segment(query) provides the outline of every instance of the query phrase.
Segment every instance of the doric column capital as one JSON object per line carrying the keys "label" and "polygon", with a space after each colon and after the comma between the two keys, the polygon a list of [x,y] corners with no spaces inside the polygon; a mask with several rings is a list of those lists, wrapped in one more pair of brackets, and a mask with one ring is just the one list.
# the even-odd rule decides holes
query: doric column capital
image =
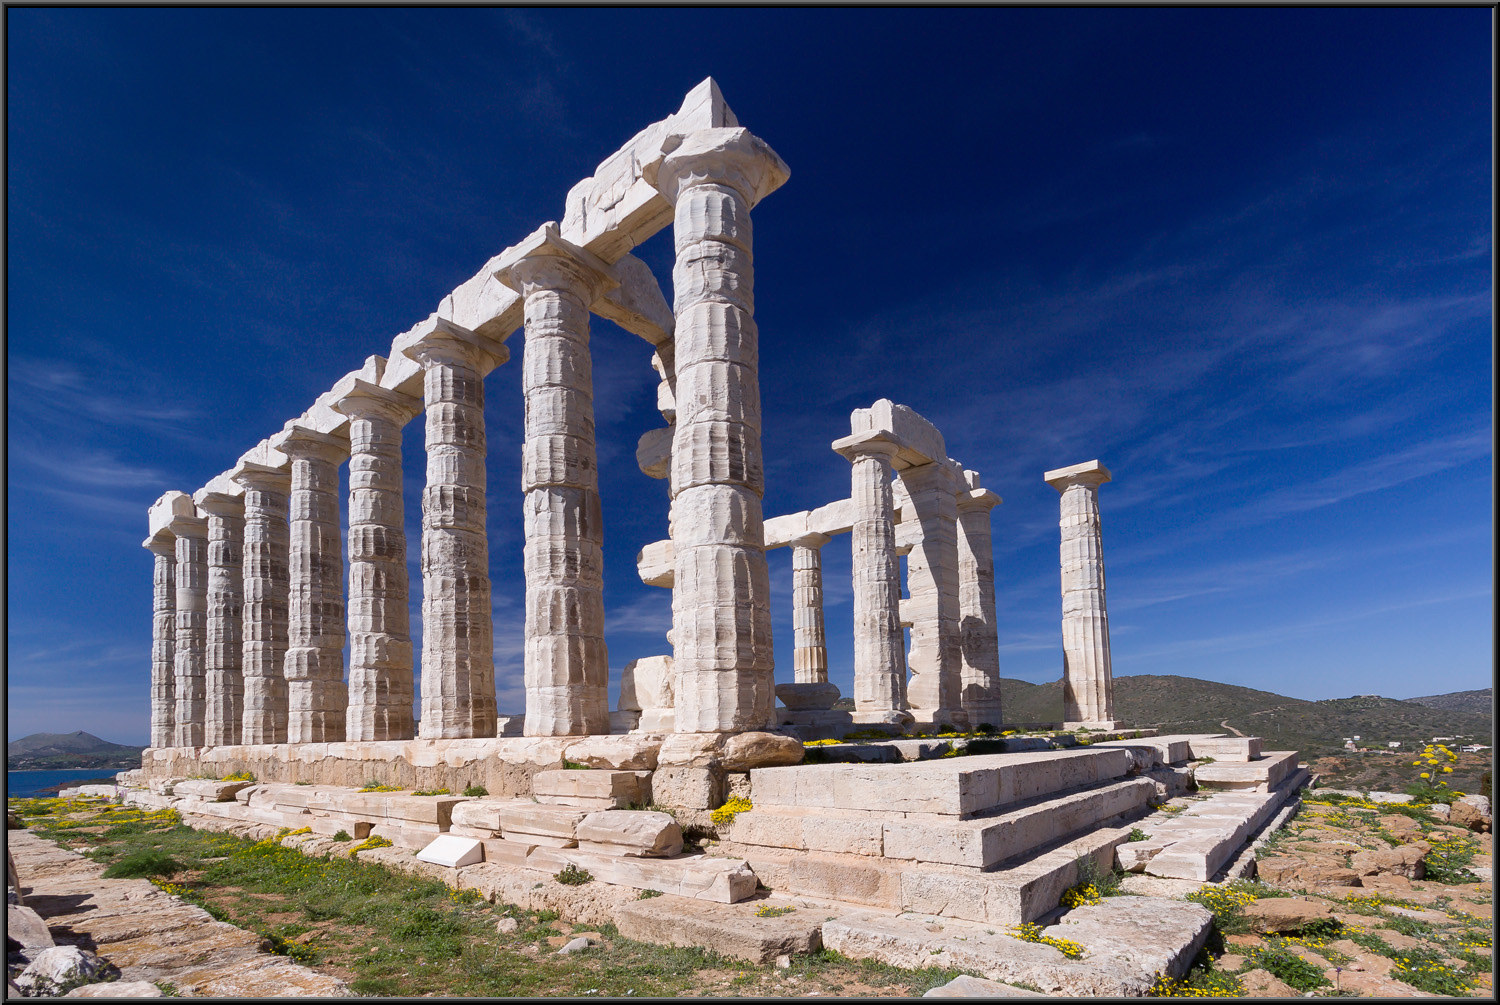
{"label": "doric column capital", "polygon": [[244,497],[220,492],[205,492],[196,501],[197,507],[200,511],[213,516],[230,517],[244,517]]}
{"label": "doric column capital", "polygon": [[991,490],[982,488],[964,488],[957,493],[958,508],[961,513],[977,511],[988,511],[1003,502],[1002,498]]}
{"label": "doric column capital", "polygon": [[788,541],[789,545],[795,548],[806,548],[814,550],[819,550],[831,540],[831,536],[815,532],[810,532]]}
{"label": "doric column capital", "polygon": [[525,297],[542,290],[572,293],[586,306],[620,284],[608,265],[591,253],[562,239],[555,222],[548,222],[519,243],[503,252],[494,275],[497,281]]}
{"label": "doric column capital", "polygon": [[751,207],[788,180],[790,172],[786,164],[766,143],[742,127],[705,129],[682,136],[668,136],[662,143],[663,158],[643,165],[643,178],[674,205],[683,191],[705,184],[725,185],[736,190]]}
{"label": "doric column capital", "polygon": [[393,389],[389,389],[362,379],[356,378],[350,391],[330,404],[332,408],[352,419],[371,418],[385,418],[403,426],[422,410],[422,401],[418,398]]}
{"label": "doric column capital", "polygon": [[901,478],[909,496],[912,492],[939,491],[957,493],[965,488],[961,469],[953,461],[936,461],[906,468],[901,471]]}
{"label": "doric column capital", "polygon": [[1045,472],[1043,479],[1061,493],[1073,485],[1082,485],[1092,488],[1112,480],[1108,469],[1096,459],[1086,462]]}
{"label": "doric column capital", "polygon": [[208,523],[204,517],[179,516],[174,517],[168,526],[169,531],[178,538],[201,538],[206,539],[208,534]]}
{"label": "doric column capital", "polygon": [[163,528],[150,536],[143,542],[142,546],[155,555],[162,557],[175,557],[175,535],[170,530]]}
{"label": "doric column capital", "polygon": [[460,365],[473,368],[483,375],[509,360],[509,350],[502,344],[446,320],[434,318],[432,330],[417,342],[402,349],[403,353],[426,369],[445,365],[449,366]]}
{"label": "doric column capital", "polygon": [[297,425],[293,425],[271,438],[271,445],[293,459],[310,459],[338,463],[347,458],[349,450],[346,439]]}
{"label": "doric column capital", "polygon": [[862,457],[869,456],[883,456],[893,460],[907,447],[902,441],[886,431],[872,430],[846,436],[833,442],[832,449],[852,463]]}
{"label": "doric column capital", "polygon": [[290,470],[279,468],[254,462],[240,461],[230,473],[230,478],[238,484],[247,489],[262,491],[272,491],[286,493],[290,491]]}

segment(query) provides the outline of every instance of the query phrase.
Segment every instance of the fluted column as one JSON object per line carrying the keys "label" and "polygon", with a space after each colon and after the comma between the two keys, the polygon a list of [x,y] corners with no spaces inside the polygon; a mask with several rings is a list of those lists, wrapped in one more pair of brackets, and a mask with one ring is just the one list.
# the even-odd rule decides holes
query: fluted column
{"label": "fluted column", "polygon": [[176,516],[171,522],[170,529],[175,536],[175,588],[174,689],[175,705],[173,746],[202,747],[205,739],[205,714],[207,551],[208,521],[199,517]]}
{"label": "fluted column", "polygon": [[608,697],[609,666],[604,634],[602,515],[598,486],[589,331],[590,305],[616,282],[593,256],[562,241],[549,224],[508,255],[496,277],[524,296],[525,338],[522,384],[525,397],[525,441],[523,452],[525,611],[525,734],[529,736],[606,734],[610,731]]}
{"label": "fluted column", "polygon": [[483,374],[509,357],[505,347],[441,320],[422,342],[403,350],[424,368],[424,402],[426,410],[427,483],[423,493],[422,566],[424,581],[421,674],[421,738],[494,737],[496,722],[493,634],[485,508],[486,474]]}
{"label": "fluted column", "polygon": [[288,631],[288,646],[283,667],[288,689],[288,743],[338,742],[344,740],[347,690],[343,677],[343,651],[345,640],[345,614],[337,471],[348,450],[342,439],[295,426],[282,439],[271,442],[291,459]]}
{"label": "fluted column", "polygon": [[912,631],[907,698],[914,716],[920,721],[965,726],[968,720],[963,710],[961,682],[962,650],[959,593],[956,490],[961,482],[958,468],[953,462],[939,461],[902,470],[901,475],[919,529],[912,549],[907,557],[908,613]]}
{"label": "fluted column", "polygon": [[790,172],[770,148],[743,129],[723,128],[689,134],[646,176],[675,207],[675,330],[676,418],[671,466],[675,563],[673,634],[677,675],[676,731],[709,732],[765,728],[773,720],[774,692],[769,578],[764,548],[760,399],[758,379],[758,335],[754,320],[751,208],[784,181]]}
{"label": "fluted column", "polygon": [[1099,485],[1111,480],[1110,472],[1096,460],[1047,472],[1043,478],[1060,492],[1062,627],[1064,658],[1064,719],[1070,723],[1113,724],[1112,676],[1098,492]]}
{"label": "fluted column", "polygon": [[977,473],[965,471],[965,484],[957,495],[958,517],[959,602],[961,623],[961,700],[971,726],[986,724],[998,727],[1003,723],[999,677],[999,662],[994,566],[990,512],[1002,500],[995,493],[980,487]]}
{"label": "fluted column", "polygon": [[243,461],[232,475],[244,489],[245,514],[243,556],[242,676],[244,685],[241,742],[248,744],[287,743],[288,697],[284,666],[288,644],[289,542],[289,497],[291,478],[289,471]]}
{"label": "fluted column", "polygon": [[828,665],[824,621],[821,549],[831,539],[827,535],[812,533],[792,541],[794,654],[794,678],[796,683],[826,683]]}
{"label": "fluted column", "polygon": [[204,494],[197,507],[208,516],[208,581],[207,588],[205,745],[210,747],[241,743],[243,707],[242,643],[244,501],[241,497],[216,492]]}
{"label": "fluted column", "polygon": [[900,619],[900,568],[895,543],[893,489],[893,459],[900,446],[874,433],[862,433],[837,441],[834,448],[851,462],[851,501],[854,508],[851,536],[854,630],[854,700],[857,713],[895,715],[908,707],[904,639]]}
{"label": "fluted column", "polygon": [[409,613],[409,583],[402,489],[402,429],[420,408],[419,400],[357,378],[353,389],[332,406],[350,418],[349,503],[348,543],[350,663],[346,739],[350,741],[399,740],[413,738],[414,666]]}
{"label": "fluted column", "polygon": [[163,529],[142,544],[154,555],[153,584],[153,633],[151,657],[151,722],[150,745],[153,749],[175,746],[175,667],[174,662],[176,623],[175,535]]}

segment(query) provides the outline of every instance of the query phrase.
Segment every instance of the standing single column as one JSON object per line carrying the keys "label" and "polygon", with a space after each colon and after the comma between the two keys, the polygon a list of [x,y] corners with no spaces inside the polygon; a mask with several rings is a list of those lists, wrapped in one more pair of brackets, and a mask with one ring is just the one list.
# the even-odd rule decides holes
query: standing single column
{"label": "standing single column", "polygon": [[893,489],[893,459],[900,446],[876,433],[861,433],[836,441],[833,448],[851,462],[851,501],[854,509],[851,537],[854,624],[854,697],[856,712],[865,721],[911,722],[913,717],[908,713],[904,638],[900,620],[900,567],[895,544]]}
{"label": "standing single column", "polygon": [[207,559],[207,521],[199,517],[178,516],[173,518],[169,526],[176,538],[175,585],[175,607],[176,627],[174,644],[175,708],[173,745],[181,747],[202,747],[205,739],[205,674]]}
{"label": "standing single column", "polygon": [[791,542],[793,575],[794,674],[796,683],[826,683],[828,668],[824,621],[821,549],[831,539],[826,534],[810,533]]}
{"label": "standing single column", "polygon": [[344,740],[347,691],[343,676],[343,653],[345,634],[342,546],[339,523],[338,466],[347,454],[346,444],[333,436],[296,426],[271,443],[291,459],[288,637],[284,668],[288,691],[288,743],[338,742]]}
{"label": "standing single column", "polygon": [[242,671],[244,688],[241,741],[246,744],[275,744],[287,742],[288,694],[284,668],[288,644],[289,544],[289,497],[291,478],[289,471],[250,462],[241,462],[231,477],[245,489],[244,500],[245,515],[243,557]]}
{"label": "standing single column", "polygon": [[349,706],[346,719],[346,739],[352,741],[412,739],[414,690],[413,655],[409,618],[409,586],[402,491],[402,428],[421,407],[416,398],[357,379],[352,390],[332,406],[350,418],[349,505],[349,623],[350,643]]}
{"label": "standing single column", "polygon": [[1109,727],[1114,726],[1111,656],[1105,597],[1105,579],[1097,487],[1112,479],[1109,470],[1096,460],[1046,472],[1043,478],[1060,492],[1062,627],[1064,658],[1064,717],[1067,722]]}
{"label": "standing single column", "polygon": [[427,482],[422,496],[423,646],[421,661],[421,738],[490,737],[497,732],[492,619],[485,504],[486,474],[483,374],[509,358],[505,347],[443,320],[436,320],[434,330],[404,352],[423,366],[426,420]]}
{"label": "standing single column", "polygon": [[604,636],[602,513],[598,488],[589,333],[590,304],[616,282],[589,253],[564,244],[549,224],[508,255],[496,277],[524,296],[525,340],[522,383],[525,397],[525,437],[522,466],[525,532],[525,734],[529,736],[608,734],[610,730],[608,699],[608,656]]}
{"label": "standing single column", "polygon": [[175,535],[164,528],[142,543],[154,556],[153,584],[153,630],[151,672],[151,722],[150,745],[153,749],[175,746],[175,670],[174,659],[176,624]]}
{"label": "standing single column", "polygon": [[753,278],[750,209],[785,180],[789,170],[767,145],[741,128],[721,128],[689,134],[657,165],[647,165],[647,177],[675,207],[675,328],[676,418],[671,466],[675,562],[673,630],[677,676],[676,731],[711,732],[765,728],[773,720],[774,690],[769,577],[764,549],[762,460],[757,330],[753,318]]}
{"label": "standing single column", "polygon": [[911,649],[908,658],[911,675],[907,693],[910,709],[918,721],[966,727],[968,721],[962,707],[961,671],[962,649],[959,593],[956,490],[960,480],[954,462],[942,460],[902,470],[901,478],[909,496],[918,531],[913,547],[907,557],[908,609],[911,626]]}
{"label": "standing single column", "polygon": [[962,661],[961,675],[962,705],[971,726],[988,724],[998,728],[1002,723],[994,565],[990,517],[991,510],[1002,501],[994,492],[981,488],[977,473],[965,471],[965,486],[957,494],[958,519],[959,597],[961,624]]}
{"label": "standing single column", "polygon": [[243,707],[242,642],[244,500],[240,497],[212,491],[203,495],[197,507],[208,515],[208,551],[205,745],[210,747],[241,743]]}

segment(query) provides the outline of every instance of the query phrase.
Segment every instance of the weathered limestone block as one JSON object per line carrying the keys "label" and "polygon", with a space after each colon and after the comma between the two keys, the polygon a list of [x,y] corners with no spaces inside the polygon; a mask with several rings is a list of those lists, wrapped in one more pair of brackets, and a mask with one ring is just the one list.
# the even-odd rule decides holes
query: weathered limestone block
{"label": "weathered limestone block", "polygon": [[854,617],[854,700],[860,713],[898,713],[907,708],[906,659],[900,617],[900,569],[895,547],[892,461],[900,446],[882,434],[874,433],[839,441],[834,448],[851,461],[851,502],[856,507],[851,537]]}
{"label": "weathered limestone block", "polygon": [[1243,912],[1256,931],[1272,933],[1290,933],[1299,931],[1312,922],[1332,919],[1332,913],[1323,902],[1297,898],[1278,898],[1259,899],[1245,906]]}
{"label": "weathered limestone block", "polygon": [[736,906],[716,904],[674,896],[663,897],[621,904],[614,918],[623,937],[655,944],[705,948],[722,955],[755,963],[767,963],[785,955],[815,952],[821,947],[820,931],[822,918],[804,910],[771,917],[757,916],[756,912],[766,907],[788,907],[793,905],[777,901],[758,901]]}
{"label": "weathered limestone block", "polygon": [[526,431],[522,475],[525,504],[526,643],[525,647],[526,735],[588,735],[608,732],[608,658],[605,644],[602,568],[602,513],[599,499],[589,332],[590,306],[607,290],[619,285],[604,262],[561,239],[554,224],[547,224],[502,255],[496,278],[524,296],[526,354],[523,365]]}
{"label": "weathered limestone block", "polygon": [[606,810],[592,813],[579,822],[576,831],[580,849],[605,854],[645,857],[671,857],[681,853],[683,846],[682,832],[676,821],[669,814],[652,811]]}
{"label": "weathered limestone block", "polygon": [[[570,846],[576,842],[576,831],[578,824],[592,811],[582,808],[543,805],[532,803],[515,802],[497,807],[495,817],[500,833],[507,838],[518,835],[537,844],[543,844],[542,838],[560,839]],[[466,815],[466,822],[472,823]]]}
{"label": "weathered limestone block", "polygon": [[907,660],[911,676],[907,686],[908,705],[917,719],[963,726],[968,724],[962,708],[962,625],[960,617],[957,490],[961,484],[961,470],[952,461],[942,460],[906,469],[900,475],[919,530],[906,564],[909,598],[903,603],[911,624],[911,649]]}
{"label": "weathered limestone block", "polygon": [[961,653],[961,703],[971,726],[989,724],[998,727],[1003,723],[999,680],[999,663],[994,566],[990,512],[1002,500],[995,493],[980,487],[978,473],[964,470],[964,486],[958,493],[958,568]]}
{"label": "weathered limestone block", "polygon": [[730,904],[743,900],[754,894],[757,884],[756,875],[743,860],[692,855],[685,855],[667,859],[605,855],[576,849],[538,847],[528,857],[527,866],[554,873],[571,863],[589,871],[597,881],[643,889],[657,889],[666,894]]}
{"label": "weathered limestone block", "polygon": [[175,577],[176,553],[175,535],[164,529],[146,540],[143,545],[154,555],[153,586],[153,629],[151,679],[151,721],[150,746],[155,748],[175,746],[175,687],[176,581]]}
{"label": "weathered limestone block", "polygon": [[674,707],[674,662],[671,656],[644,657],[628,663],[622,672],[619,703],[620,710],[645,711],[656,709],[670,709]]}
{"label": "weathered limestone block", "polygon": [[632,804],[643,805],[650,801],[650,772],[629,770],[587,770],[563,769],[539,771],[533,778],[533,793],[539,802],[601,809],[607,807],[622,808]]}
{"label": "weathered limestone block", "polygon": [[792,543],[793,561],[794,674],[796,683],[815,684],[827,682],[827,656],[823,604],[821,549],[830,539],[827,535],[814,533],[800,537]]}
{"label": "weathered limestone block", "polygon": [[209,802],[232,802],[239,791],[253,786],[254,782],[242,781],[226,781],[207,779],[189,779],[176,782],[173,788],[173,794],[179,796],[194,796]]}
{"label": "weathered limestone block", "polygon": [[423,366],[426,415],[427,483],[423,493],[422,570],[424,575],[421,737],[433,738],[494,736],[497,730],[493,654],[493,633],[485,509],[486,469],[483,375],[509,358],[505,346],[447,322],[433,320],[421,339],[403,351]]}
{"label": "weathered limestone block", "polygon": [[595,768],[648,772],[656,766],[659,740],[643,736],[624,737],[594,737],[584,738],[568,743],[563,749],[563,759]]}
{"label": "weathered limestone block", "polygon": [[332,406],[349,417],[349,620],[350,642],[349,703],[345,732],[349,741],[410,739],[413,735],[414,665],[409,620],[409,594],[402,486],[402,429],[421,407],[415,398],[357,379],[353,388]]}
{"label": "weathered limestone block", "polygon": [[200,517],[178,516],[171,521],[170,529],[176,538],[175,589],[176,628],[174,650],[175,692],[174,747],[203,747],[206,710],[206,665],[207,521]]}
{"label": "weathered limestone block", "polygon": [[244,502],[242,497],[216,492],[200,492],[198,506],[208,519],[208,572],[205,665],[206,694],[205,743],[208,747],[241,743],[243,710],[242,641]]}
{"label": "weathered limestone block", "polygon": [[[772,721],[774,701],[769,581],[764,553],[757,332],[753,318],[750,210],[790,174],[771,148],[741,128],[716,128],[693,132],[674,142],[660,162],[647,163],[644,177],[674,206],[677,259],[674,271],[676,326],[674,337],[675,425],[671,465],[675,552],[673,626],[677,679],[676,729],[680,732],[707,732],[762,728]],[[684,519],[688,513],[709,515],[707,519]]]}
{"label": "weathered limestone block", "polygon": [[661,805],[691,809],[712,809],[722,805],[727,795],[725,772],[719,766],[699,767],[683,765],[664,765],[658,767],[652,778],[653,801]]}
{"label": "weathered limestone block", "polygon": [[343,677],[343,650],[346,637],[343,572],[338,493],[338,465],[347,455],[347,445],[337,438],[295,425],[273,439],[273,444],[291,459],[288,626],[288,647],[283,665],[288,691],[288,743],[338,742],[344,739],[347,693]]}
{"label": "weathered limestone block", "polygon": [[1098,499],[1098,486],[1112,479],[1108,470],[1096,460],[1046,472],[1043,478],[1061,493],[1061,552],[1063,611],[1064,683],[1064,719],[1070,722],[1112,722],[1114,718],[1112,695],[1112,678]]}
{"label": "weathered limestone block", "polygon": [[810,711],[830,711],[840,695],[839,688],[835,685],[825,681],[820,683],[798,683],[778,685],[776,689],[776,695],[787,709]]}
{"label": "weathered limestone block", "polygon": [[287,742],[288,701],[284,665],[288,634],[290,472],[257,463],[241,461],[231,476],[244,488],[245,519],[243,554],[243,640],[242,671],[244,683],[242,741],[247,744],[274,744]]}

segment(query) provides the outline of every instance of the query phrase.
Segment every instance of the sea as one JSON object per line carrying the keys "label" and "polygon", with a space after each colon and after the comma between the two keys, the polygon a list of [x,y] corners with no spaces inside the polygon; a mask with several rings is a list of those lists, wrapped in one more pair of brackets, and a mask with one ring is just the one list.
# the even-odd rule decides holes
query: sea
{"label": "sea", "polygon": [[7,796],[24,798],[37,795],[45,790],[54,789],[46,795],[55,794],[55,787],[64,784],[71,784],[91,779],[104,779],[113,780],[119,769],[95,768],[65,769],[16,771],[7,771]]}

